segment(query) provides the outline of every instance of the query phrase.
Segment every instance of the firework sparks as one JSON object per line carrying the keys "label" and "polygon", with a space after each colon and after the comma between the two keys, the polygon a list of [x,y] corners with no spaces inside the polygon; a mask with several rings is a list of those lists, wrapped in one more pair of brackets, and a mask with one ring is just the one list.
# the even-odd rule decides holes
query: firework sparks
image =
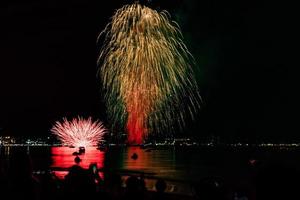
{"label": "firework sparks", "polygon": [[75,118],[71,121],[68,121],[65,117],[62,122],[57,121],[51,130],[53,134],[57,136],[61,141],[64,145],[79,147],[84,147],[95,146],[103,137],[103,136],[106,132],[106,130],[102,122],[97,121],[93,122],[91,118],[85,119],[78,117],[79,118]]}
{"label": "firework sparks", "polygon": [[192,66],[195,64],[193,58],[182,41],[182,36],[177,24],[169,19],[167,11],[159,12],[137,3],[132,5],[127,5],[117,11],[113,17],[111,22],[99,36],[104,36],[104,44],[99,56],[98,64],[101,66],[100,71],[103,87],[106,92],[105,98],[113,125],[119,123],[127,128],[128,136],[128,142],[138,144],[142,143],[144,138],[150,134],[159,133],[163,131],[172,132],[175,124],[180,128],[184,127],[186,115],[193,116],[199,108],[200,96],[198,92],[197,84],[193,76]]}

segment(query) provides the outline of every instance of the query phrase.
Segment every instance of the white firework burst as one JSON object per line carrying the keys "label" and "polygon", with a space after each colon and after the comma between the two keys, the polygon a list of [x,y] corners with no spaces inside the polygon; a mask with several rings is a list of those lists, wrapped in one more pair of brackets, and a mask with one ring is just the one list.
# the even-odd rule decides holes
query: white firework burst
{"label": "white firework burst", "polygon": [[61,141],[63,145],[65,145],[77,147],[84,147],[95,146],[103,137],[107,130],[104,126],[102,122],[98,121],[93,122],[91,116],[87,119],[81,118],[80,116],[69,121],[65,118],[63,118],[63,122],[61,122],[57,121],[53,126],[51,130],[53,134],[57,136]]}

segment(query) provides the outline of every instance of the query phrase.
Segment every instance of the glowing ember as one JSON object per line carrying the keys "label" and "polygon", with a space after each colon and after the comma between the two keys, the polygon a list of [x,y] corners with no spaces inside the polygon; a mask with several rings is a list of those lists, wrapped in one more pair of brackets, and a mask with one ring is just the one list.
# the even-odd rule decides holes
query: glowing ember
{"label": "glowing ember", "polygon": [[69,121],[65,118],[64,118],[62,123],[58,121],[55,124],[51,130],[54,135],[58,136],[58,137],[64,145],[72,146],[77,147],[82,147],[95,146],[103,137],[106,132],[106,130],[102,122],[97,121],[93,122],[91,118],[85,119],[78,117],[79,118],[75,118],[71,121]]}
{"label": "glowing ember", "polygon": [[107,103],[109,117],[112,122],[113,126],[118,124],[122,127],[126,127],[128,134],[128,142],[132,144],[141,144],[146,137],[150,134],[165,132],[173,132],[176,127],[183,128],[187,116],[192,118],[199,108],[200,97],[192,68],[194,62],[193,58],[182,41],[182,36],[180,31],[178,25],[170,20],[166,11],[158,12],[140,4],[136,3],[134,4],[125,6],[117,11],[113,17],[111,22],[100,35],[99,40],[104,35],[104,44],[99,56],[98,63],[100,67],[100,72],[104,90],[106,94],[105,98]]}

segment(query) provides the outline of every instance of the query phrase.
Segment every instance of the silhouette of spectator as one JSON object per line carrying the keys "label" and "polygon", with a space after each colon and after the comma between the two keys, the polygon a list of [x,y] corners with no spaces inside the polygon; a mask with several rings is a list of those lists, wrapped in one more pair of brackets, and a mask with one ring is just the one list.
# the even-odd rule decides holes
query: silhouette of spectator
{"label": "silhouette of spectator", "polygon": [[91,198],[95,196],[96,192],[95,182],[93,181],[89,175],[88,176],[87,170],[85,170],[81,167],[77,165],[75,165],[70,168],[69,173],[65,176],[64,187],[64,192],[65,198],[70,199],[74,199]]}
{"label": "silhouette of spectator", "polygon": [[165,191],[167,187],[167,186],[166,182],[162,179],[158,179],[156,182],[155,186],[156,190],[156,192],[154,196],[154,199],[159,200],[163,200],[167,199],[167,194],[166,196]]}
{"label": "silhouette of spectator", "polygon": [[97,163],[91,163],[88,170],[88,174],[92,180],[93,181],[98,185],[99,184],[103,181],[102,180],[99,174],[98,168],[97,167]]}
{"label": "silhouette of spectator", "polygon": [[123,199],[130,200],[140,200],[144,199],[144,195],[145,189],[144,184],[141,182],[142,181],[135,176],[132,176],[128,178],[127,177],[126,183],[125,198]]}
{"label": "silhouette of spectator", "polygon": [[156,191],[159,193],[164,193],[165,191],[167,186],[165,181],[161,179],[158,179],[155,185]]}

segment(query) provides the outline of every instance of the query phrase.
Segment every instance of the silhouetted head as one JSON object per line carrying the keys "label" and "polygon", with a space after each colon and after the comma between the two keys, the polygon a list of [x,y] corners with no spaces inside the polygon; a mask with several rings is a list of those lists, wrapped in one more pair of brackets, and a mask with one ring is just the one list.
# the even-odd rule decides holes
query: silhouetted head
{"label": "silhouetted head", "polygon": [[156,191],[162,193],[166,190],[167,186],[166,182],[164,180],[160,179],[158,179],[155,185],[156,189]]}
{"label": "silhouetted head", "polygon": [[81,167],[77,165],[73,165],[69,170],[69,172],[66,176],[65,178],[68,180],[74,180],[81,179],[85,174],[85,170]]}
{"label": "silhouetted head", "polygon": [[136,176],[133,176],[129,177],[126,181],[126,187],[128,191],[133,191],[138,190],[139,186],[139,182],[140,183],[137,177]]}

